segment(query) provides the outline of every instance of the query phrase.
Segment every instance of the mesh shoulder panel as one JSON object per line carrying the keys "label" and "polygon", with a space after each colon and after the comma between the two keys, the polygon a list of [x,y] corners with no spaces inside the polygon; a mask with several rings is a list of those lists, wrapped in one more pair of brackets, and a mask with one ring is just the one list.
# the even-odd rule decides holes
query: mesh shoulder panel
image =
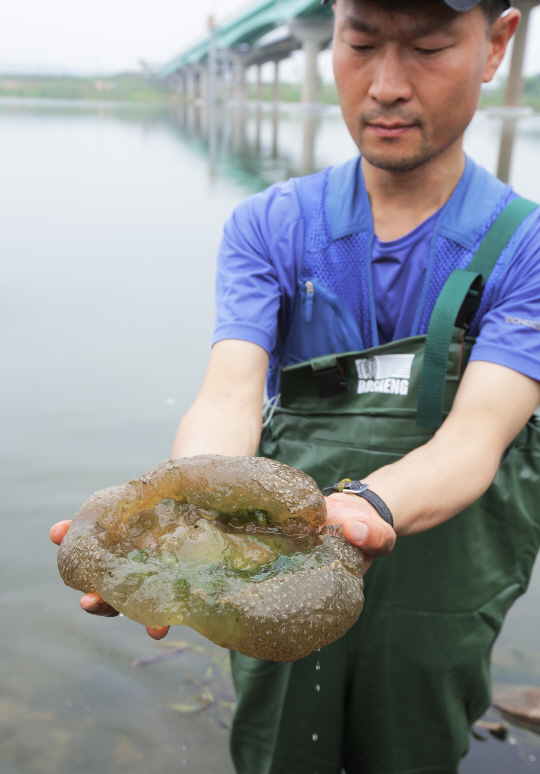
{"label": "mesh shoulder panel", "polygon": [[346,305],[357,322],[366,348],[373,345],[372,336],[366,258],[369,236],[368,231],[352,234],[333,241],[331,235],[327,212],[328,180],[329,170],[324,171],[301,179],[301,204],[304,216],[305,228],[305,251],[303,269],[303,278],[315,278],[336,294]]}
{"label": "mesh shoulder panel", "polygon": [[329,224],[326,209],[326,204],[328,188],[329,168],[320,172],[299,179],[301,193],[300,198],[301,207],[303,212],[305,228],[305,252],[316,252],[327,246],[331,241]]}
{"label": "mesh shoulder panel", "polygon": [[[337,295],[348,308],[357,322],[366,348],[373,346],[370,292],[368,282],[368,258],[367,254],[370,238],[369,232],[359,232],[332,241],[327,211],[328,181],[330,169],[300,179],[301,204],[304,216],[305,232],[305,251],[302,278],[315,278]],[[468,266],[485,235],[502,210],[516,195],[508,188],[482,230],[473,249],[468,250],[447,237],[438,237],[432,269],[419,327],[418,334],[425,334],[437,299],[450,273],[457,268],[464,269]],[[472,336],[478,336],[481,318],[491,306],[495,286],[506,260],[511,243],[499,259],[487,283],[478,312],[469,331]]]}
{"label": "mesh shoulder panel", "polygon": [[[451,272],[455,269],[466,269],[483,239],[493,223],[507,204],[517,196],[509,188],[493,212],[489,220],[485,225],[473,249],[469,251],[449,238],[443,237],[438,238],[431,276],[418,332],[421,335],[426,333],[433,310],[438,297]],[[473,336],[478,335],[481,318],[488,310],[492,301],[495,284],[505,260],[508,248],[506,248],[498,261],[489,278],[484,291],[480,307],[467,334]]]}

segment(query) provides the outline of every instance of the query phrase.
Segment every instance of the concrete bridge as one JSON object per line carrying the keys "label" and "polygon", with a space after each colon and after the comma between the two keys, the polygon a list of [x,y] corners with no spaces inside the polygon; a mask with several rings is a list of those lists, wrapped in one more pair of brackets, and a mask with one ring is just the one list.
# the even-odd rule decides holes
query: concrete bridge
{"label": "concrete bridge", "polygon": [[320,0],[257,0],[216,28],[210,20],[208,35],[161,68],[160,76],[168,81],[172,89],[182,93],[189,99],[213,99],[231,96],[241,100],[247,97],[247,69],[257,67],[257,96],[261,97],[261,66],[269,62],[274,63],[274,100],[279,100],[279,63],[290,56],[295,50],[303,49],[305,56],[305,64],[302,88],[302,103],[315,104],[318,98],[318,79],[317,60],[319,52],[330,45],[333,29],[333,15],[330,6],[321,6]]}
{"label": "concrete bridge", "polygon": [[[274,102],[279,101],[279,63],[290,56],[295,50],[304,49],[305,65],[302,89],[302,103],[316,104],[318,96],[317,55],[331,43],[333,28],[333,16],[330,5],[321,6],[320,0],[256,0],[217,28],[211,23],[206,37],[163,66],[158,74],[169,82],[171,89],[183,93],[189,101],[225,99],[230,96],[243,101],[247,95],[246,71],[251,67],[257,67],[257,98],[261,99],[261,66],[268,62],[274,62]],[[503,108],[490,111],[503,119],[498,169],[498,176],[505,181],[509,179],[513,148],[518,120],[530,114],[521,105],[523,86],[523,68],[531,11],[540,4],[540,0],[513,0],[513,5],[522,12],[522,21],[514,39],[510,69]]]}

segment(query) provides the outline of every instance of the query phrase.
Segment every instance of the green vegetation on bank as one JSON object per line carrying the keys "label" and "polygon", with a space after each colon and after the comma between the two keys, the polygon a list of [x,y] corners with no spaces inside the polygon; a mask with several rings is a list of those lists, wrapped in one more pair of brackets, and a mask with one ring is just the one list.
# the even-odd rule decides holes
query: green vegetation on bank
{"label": "green vegetation on bank", "polygon": [[[522,102],[524,106],[532,107],[535,111],[540,112],[540,74],[526,78],[525,81]],[[496,89],[484,90],[481,97],[480,104],[481,109],[492,107],[498,107],[503,105],[504,99],[505,86],[503,85]]]}
{"label": "green vegetation on bank", "polygon": [[62,99],[138,101],[162,101],[170,98],[170,93],[163,82],[153,77],[147,77],[140,73],[121,73],[110,77],[103,76],[90,78],[70,76],[22,76],[0,75],[0,97],[16,97]]}
{"label": "green vegetation on bank", "polygon": [[[71,76],[26,76],[0,75],[0,97],[17,97],[86,100],[105,100],[143,102],[162,102],[174,98],[164,82],[152,76],[146,76],[141,73],[121,73],[116,75],[87,78]],[[525,79],[523,104],[532,107],[540,113],[540,74]],[[481,109],[503,105],[504,96],[504,85],[496,89],[486,89],[482,94],[480,102]],[[301,98],[301,88],[300,84],[282,83],[279,89],[280,100],[287,102],[299,102]],[[337,92],[334,84],[320,83],[319,100],[322,104],[338,104]],[[262,87],[262,98],[269,101],[273,100],[273,85],[264,83]],[[252,99],[256,99],[256,85],[248,84],[248,96]]]}
{"label": "green vegetation on bank", "polygon": [[[530,106],[540,113],[540,74],[525,79],[524,91],[522,105]],[[503,105],[505,88],[504,84],[496,89],[487,90],[483,91],[480,101],[480,109]],[[280,99],[285,102],[299,102],[301,97],[301,86],[296,84],[281,83],[279,91]],[[335,84],[321,84],[319,92],[319,102],[327,104],[338,104],[338,98]],[[269,84],[262,84],[262,99],[267,100],[273,100],[273,86]],[[256,86],[250,83],[249,92],[249,98],[256,98]]]}
{"label": "green vegetation on bank", "polygon": [[[117,75],[87,78],[72,76],[24,76],[0,75],[0,96],[61,99],[107,100],[132,101],[161,101],[169,99],[172,95],[163,82],[154,77],[146,77],[138,73],[122,73]],[[285,102],[299,102],[301,98],[301,85],[283,82],[280,86],[280,99]],[[320,102],[332,104],[338,104],[337,94],[334,84],[320,84]],[[273,100],[273,85],[263,84],[262,96],[264,100]],[[256,87],[251,83],[248,87],[248,97],[256,98]]]}
{"label": "green vegetation on bank", "polygon": [[[279,89],[279,99],[284,102],[301,102],[301,84],[281,83]],[[319,102],[325,104],[338,104],[337,90],[334,84],[327,84],[321,83],[319,87]],[[271,101],[274,97],[273,84],[262,84],[261,95],[263,100]],[[248,95],[250,99],[256,99],[257,93],[257,89],[254,84],[250,84],[248,90]]]}

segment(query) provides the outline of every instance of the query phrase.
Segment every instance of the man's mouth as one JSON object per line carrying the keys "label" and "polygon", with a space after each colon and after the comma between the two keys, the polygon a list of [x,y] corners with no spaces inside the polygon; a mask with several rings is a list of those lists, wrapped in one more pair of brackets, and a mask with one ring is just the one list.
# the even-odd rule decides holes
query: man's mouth
{"label": "man's mouth", "polygon": [[377,121],[378,122],[371,122],[367,123],[367,127],[373,130],[379,137],[386,138],[394,138],[403,136],[416,127],[416,124],[408,124],[396,122],[389,123]]}

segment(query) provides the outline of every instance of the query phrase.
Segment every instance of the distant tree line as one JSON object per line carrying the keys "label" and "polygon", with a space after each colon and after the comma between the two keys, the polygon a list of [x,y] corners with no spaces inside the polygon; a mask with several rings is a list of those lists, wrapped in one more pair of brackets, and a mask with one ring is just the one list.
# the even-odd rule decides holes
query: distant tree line
{"label": "distant tree line", "polygon": [[167,97],[168,91],[164,83],[156,78],[149,77],[139,73],[121,73],[110,76],[88,77],[34,75],[30,76],[0,75],[0,97],[9,97],[93,100],[144,101],[161,101]]}
{"label": "distant tree line", "polygon": [[[173,98],[165,83],[154,76],[137,73],[120,73],[115,75],[98,77],[48,76],[37,75],[33,76],[0,75],[0,97],[15,97],[69,99],[133,101],[163,101]],[[526,78],[524,86],[523,104],[530,106],[540,113],[540,74]],[[483,91],[480,103],[481,108],[493,107],[503,105],[504,93],[504,83],[496,88],[487,88]],[[280,100],[287,102],[299,102],[301,97],[301,88],[300,84],[280,83]],[[337,104],[338,100],[335,85],[321,82],[319,90],[319,102],[329,104]],[[273,84],[263,83],[261,99],[269,101],[273,100]],[[252,99],[256,99],[256,85],[249,83],[248,96]]]}

